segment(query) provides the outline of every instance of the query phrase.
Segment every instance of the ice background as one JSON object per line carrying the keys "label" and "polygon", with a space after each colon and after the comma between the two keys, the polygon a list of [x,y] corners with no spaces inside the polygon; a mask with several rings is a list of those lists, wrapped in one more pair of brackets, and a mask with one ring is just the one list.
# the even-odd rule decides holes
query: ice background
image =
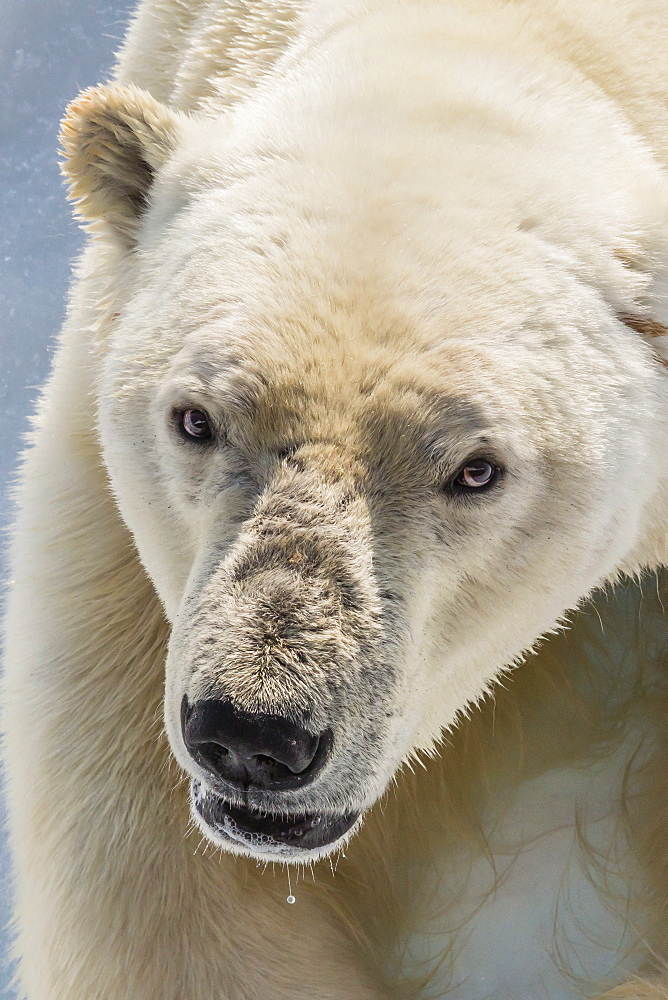
{"label": "ice background", "polygon": [[[66,201],[58,167],[57,148],[58,123],[67,104],[80,89],[106,79],[134,2],[124,0],[0,0],[0,411],[4,427],[0,440],[0,525],[5,529],[11,517],[10,487],[22,438],[39,389],[49,370],[55,338],[63,318],[71,263],[84,242]],[[10,986],[11,972],[6,966],[7,933],[4,929],[9,916],[9,863],[3,835],[0,845],[0,997],[10,999],[16,995]],[[6,576],[6,543],[0,549],[0,576]]]}

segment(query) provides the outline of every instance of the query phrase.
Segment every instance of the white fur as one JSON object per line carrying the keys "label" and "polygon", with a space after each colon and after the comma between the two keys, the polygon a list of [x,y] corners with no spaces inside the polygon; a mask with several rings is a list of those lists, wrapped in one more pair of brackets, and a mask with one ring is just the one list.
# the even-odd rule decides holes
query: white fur
{"label": "white fur", "polygon": [[[661,723],[655,706],[665,701],[665,624],[660,601],[623,588],[597,605],[606,627],[600,639],[589,617],[576,615],[572,631],[529,653],[596,589],[665,564],[668,553],[668,391],[664,346],[668,139],[665,10],[660,2],[624,0],[611,15],[602,0],[514,3],[458,0],[221,4],[181,0],[144,0],[120,57],[116,83],[77,98],[64,122],[63,143],[72,196],[95,235],[80,267],[61,347],[24,462],[7,621],[6,748],[22,981],[29,1000],[320,1000],[459,997],[562,998],[574,984],[588,994],[662,967],[665,927]],[[333,881],[317,866],[292,907],[283,906],[284,882],[252,864],[285,856],[276,844],[225,837],[194,813],[202,833],[223,852],[198,851],[187,831],[188,776],[196,781],[193,805],[213,789],[184,744],[178,712],[184,698],[231,697],[243,710],[287,715],[308,711],[314,731],[334,730],[334,755],[316,782],[277,798],[258,794],[251,805],[274,813],[363,814],[345,839],[284,858],[307,863],[346,845]],[[497,490],[474,499],[456,494],[451,480],[471,455],[489,456],[506,471]],[[206,409],[219,430],[216,445],[198,450],[174,432],[173,411],[190,405]],[[497,738],[493,685],[528,655],[530,660],[497,700],[502,708]],[[626,1000],[668,996],[668,987],[628,980]],[[507,939],[522,934],[524,954],[509,960]],[[405,772],[424,755],[433,755],[422,778]],[[295,604],[271,625],[281,593]],[[646,605],[648,629],[634,626]]]}

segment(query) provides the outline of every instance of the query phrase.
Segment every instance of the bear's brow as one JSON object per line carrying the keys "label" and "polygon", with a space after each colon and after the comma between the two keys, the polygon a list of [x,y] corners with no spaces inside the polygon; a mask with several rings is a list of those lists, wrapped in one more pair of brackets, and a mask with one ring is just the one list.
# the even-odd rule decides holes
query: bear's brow
{"label": "bear's brow", "polygon": [[199,385],[206,396],[216,403],[217,407],[233,417],[249,419],[256,413],[261,396],[268,388],[268,380],[259,370],[252,369],[237,355],[228,354],[220,357],[201,356],[193,358],[188,366],[188,378]]}

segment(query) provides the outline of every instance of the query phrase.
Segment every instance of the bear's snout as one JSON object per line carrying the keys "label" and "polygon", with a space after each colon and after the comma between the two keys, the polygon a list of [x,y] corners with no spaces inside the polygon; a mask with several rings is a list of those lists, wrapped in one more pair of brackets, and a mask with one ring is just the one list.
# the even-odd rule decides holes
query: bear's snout
{"label": "bear's snout", "polygon": [[312,781],[322,769],[331,753],[333,740],[331,728],[316,735],[283,716],[241,710],[229,700],[201,700],[190,706],[185,695],[181,707],[181,725],[184,742],[191,757],[215,779],[238,788],[282,791],[302,787]]}

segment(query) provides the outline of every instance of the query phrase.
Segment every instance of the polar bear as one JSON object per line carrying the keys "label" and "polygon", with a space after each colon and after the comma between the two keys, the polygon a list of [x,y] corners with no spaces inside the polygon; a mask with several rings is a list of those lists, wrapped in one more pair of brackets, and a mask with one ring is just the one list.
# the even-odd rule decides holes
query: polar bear
{"label": "polar bear", "polygon": [[668,997],[662,974],[666,952],[665,582],[660,569],[668,559],[668,391],[665,318],[668,133],[665,5],[657,0],[622,0],[611,14],[603,0],[423,0],[142,0],[111,84],[82,93],[63,124],[64,171],[92,238],[78,270],[61,345],[22,467],[6,625],[5,746],[21,984],[28,1000],[361,1000],[458,998]]}

